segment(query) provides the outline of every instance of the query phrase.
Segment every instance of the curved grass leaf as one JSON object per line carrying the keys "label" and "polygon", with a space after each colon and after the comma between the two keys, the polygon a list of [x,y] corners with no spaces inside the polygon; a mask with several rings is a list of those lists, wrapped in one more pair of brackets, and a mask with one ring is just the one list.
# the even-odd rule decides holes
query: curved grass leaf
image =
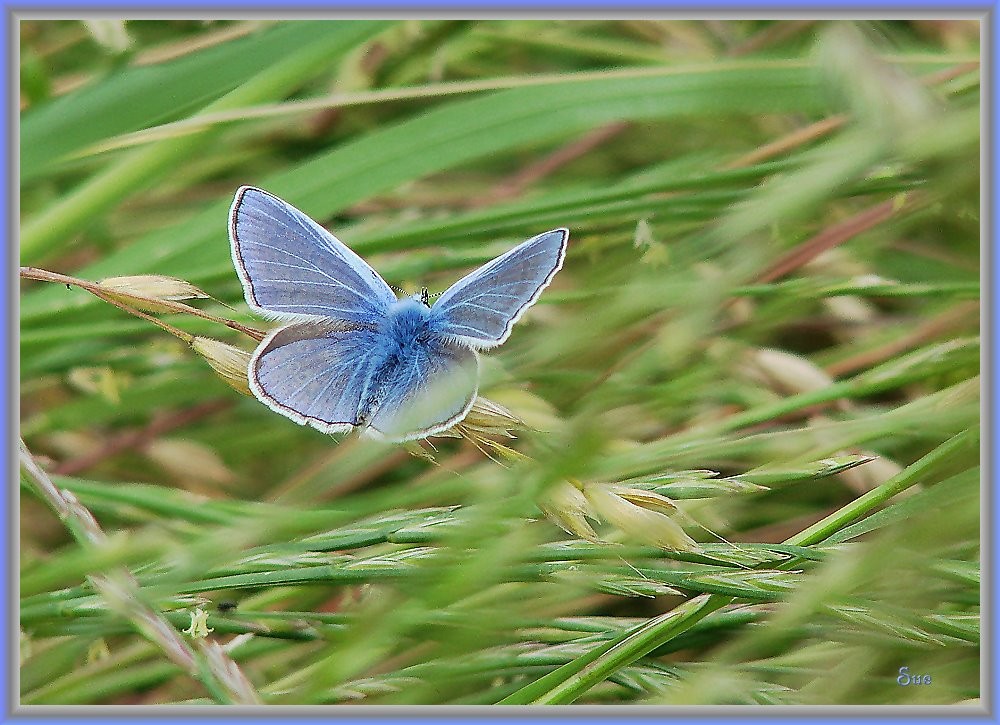
{"label": "curved grass leaf", "polygon": [[333,45],[340,43],[339,36],[355,34],[358,39],[380,25],[312,22],[283,24],[164,63],[119,69],[81,89],[29,109],[21,120],[20,172],[22,185],[57,170],[62,160],[88,145],[113,136],[181,118],[237,87],[265,68],[317,38]]}

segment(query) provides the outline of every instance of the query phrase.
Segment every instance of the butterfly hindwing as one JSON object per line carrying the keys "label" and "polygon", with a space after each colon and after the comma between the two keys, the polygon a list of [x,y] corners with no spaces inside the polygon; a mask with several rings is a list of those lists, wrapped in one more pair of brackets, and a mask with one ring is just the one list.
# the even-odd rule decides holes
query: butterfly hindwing
{"label": "butterfly hindwing", "polygon": [[465,417],[477,394],[478,380],[478,358],[473,350],[441,340],[412,350],[405,359],[393,360],[377,374],[370,412],[363,412],[362,416],[373,430],[390,440],[403,440],[419,438],[444,430]]}
{"label": "butterfly hindwing", "polygon": [[371,323],[381,318],[397,299],[388,284],[358,255],[306,215],[277,197],[254,187],[243,187],[237,192],[230,214],[230,236],[233,260],[242,282],[248,304],[272,316],[290,318],[305,316],[330,318],[359,323]]}
{"label": "butterfly hindwing", "polygon": [[466,414],[477,394],[478,360],[475,351],[440,339],[412,347],[404,357],[395,353],[399,342],[376,328],[339,322],[304,322],[280,328],[263,341],[251,359],[249,377],[253,393],[275,411],[295,421],[331,433],[367,426],[389,440],[416,439],[447,428]]}
{"label": "butterfly hindwing", "polygon": [[487,348],[497,346],[507,339],[515,322],[536,300],[562,265],[569,232],[565,229],[556,229],[534,237],[469,274],[444,292],[432,308],[442,320],[442,332],[473,348]]}
{"label": "butterfly hindwing", "polygon": [[328,433],[349,430],[359,424],[358,412],[371,380],[376,362],[368,352],[379,346],[380,336],[372,328],[340,322],[296,323],[280,328],[266,338],[252,356],[249,368],[250,385],[255,395],[272,409],[301,424],[306,424]]}

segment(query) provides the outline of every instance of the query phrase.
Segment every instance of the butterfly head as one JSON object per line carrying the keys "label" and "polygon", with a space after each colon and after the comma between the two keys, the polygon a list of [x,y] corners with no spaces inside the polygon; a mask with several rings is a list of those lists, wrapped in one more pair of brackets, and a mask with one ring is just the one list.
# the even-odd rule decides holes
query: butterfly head
{"label": "butterfly head", "polygon": [[425,307],[430,307],[429,298],[429,293],[427,287],[422,287],[419,296],[420,301]]}

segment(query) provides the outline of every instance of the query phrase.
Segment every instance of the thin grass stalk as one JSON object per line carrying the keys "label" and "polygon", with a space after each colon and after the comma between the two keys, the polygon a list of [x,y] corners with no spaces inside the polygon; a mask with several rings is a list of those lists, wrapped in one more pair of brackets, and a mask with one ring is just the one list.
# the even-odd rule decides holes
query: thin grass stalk
{"label": "thin grass stalk", "polygon": [[[122,568],[110,574],[89,576],[89,580],[111,610],[123,613],[144,636],[159,647],[163,654],[183,671],[202,682],[217,702],[237,704],[260,704],[260,699],[250,682],[235,663],[223,653],[213,651],[211,658],[196,653],[171,624],[159,613],[143,602],[140,596],[137,583],[127,569]],[[19,443],[20,465],[33,489],[54,511],[80,545],[87,547],[101,547],[106,540],[106,536],[92,515],[68,491],[60,491],[37,464],[21,439]]]}

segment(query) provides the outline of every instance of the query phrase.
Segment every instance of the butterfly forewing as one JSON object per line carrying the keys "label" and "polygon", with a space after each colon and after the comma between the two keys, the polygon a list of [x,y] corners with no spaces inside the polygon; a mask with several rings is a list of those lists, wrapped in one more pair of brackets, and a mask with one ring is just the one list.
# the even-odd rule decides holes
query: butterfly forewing
{"label": "butterfly forewing", "polygon": [[442,332],[474,348],[486,348],[498,345],[507,339],[515,322],[538,297],[561,267],[565,254],[568,230],[558,229],[534,237],[466,276],[447,290],[434,305],[434,311],[443,318]]}
{"label": "butterfly forewing", "polygon": [[308,315],[361,323],[372,323],[381,318],[396,298],[390,287],[370,266],[345,245],[307,216],[279,198],[254,187],[242,187],[237,193],[230,213],[230,234],[234,263],[243,283],[248,304],[276,317]]}

